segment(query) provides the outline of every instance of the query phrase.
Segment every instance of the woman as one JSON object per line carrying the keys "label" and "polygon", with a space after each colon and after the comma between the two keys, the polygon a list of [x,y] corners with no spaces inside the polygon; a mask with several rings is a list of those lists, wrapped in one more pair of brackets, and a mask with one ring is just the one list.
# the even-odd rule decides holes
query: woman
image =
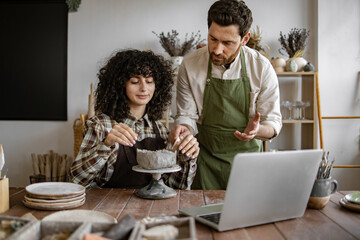
{"label": "woman", "polygon": [[[139,188],[148,185],[152,175],[132,171],[132,166],[137,165],[136,156],[136,149],[158,150],[172,147],[171,143],[167,142],[168,137],[167,128],[159,121],[171,100],[171,89],[173,85],[173,75],[170,63],[159,56],[150,51],[127,50],[116,53],[98,73],[99,82],[96,91],[96,104],[95,109],[98,114],[87,121],[84,128],[84,138],[78,155],[72,164],[70,172],[70,177],[73,182],[89,187],[104,187]],[[168,175],[164,174],[165,183],[174,188],[189,189],[195,175],[196,165],[196,158],[199,152],[198,141],[192,135],[182,136],[179,146],[178,162],[182,170]]]}

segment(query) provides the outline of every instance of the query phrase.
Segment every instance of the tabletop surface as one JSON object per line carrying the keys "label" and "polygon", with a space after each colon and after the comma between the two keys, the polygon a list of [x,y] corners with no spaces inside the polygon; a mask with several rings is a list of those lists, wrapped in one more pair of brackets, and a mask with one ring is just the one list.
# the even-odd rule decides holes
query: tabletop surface
{"label": "tabletop surface", "polygon": [[[223,232],[219,232],[199,223],[196,223],[196,230],[198,239],[264,239],[356,239],[360,239],[360,213],[356,212],[352,212],[344,208],[339,204],[339,200],[349,192],[343,191],[332,195],[331,199],[327,206],[321,210],[307,209],[303,217],[289,220]],[[86,200],[85,204],[77,209],[97,210],[108,214],[120,220],[127,214],[132,215],[135,219],[140,220],[146,217],[155,217],[169,215],[178,215],[178,209],[209,204],[220,203],[224,201],[225,191],[221,190],[177,190],[177,196],[169,199],[159,200],[154,200],[142,199],[136,196],[136,190],[132,189],[87,189],[86,194]],[[30,212],[39,220],[55,211],[44,211],[31,209],[24,206],[22,202],[24,198],[25,192],[24,188],[10,188],[10,209],[1,214],[20,217],[25,214]]]}

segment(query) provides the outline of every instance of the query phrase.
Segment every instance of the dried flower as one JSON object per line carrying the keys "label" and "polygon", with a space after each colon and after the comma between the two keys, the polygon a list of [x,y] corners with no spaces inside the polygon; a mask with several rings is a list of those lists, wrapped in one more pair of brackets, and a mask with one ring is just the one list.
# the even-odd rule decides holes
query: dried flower
{"label": "dried flower", "polygon": [[185,41],[181,44],[180,45],[180,40],[178,37],[179,33],[175,30],[172,30],[166,34],[162,31],[159,35],[153,31],[153,32],[159,39],[159,41],[166,52],[171,56],[183,56],[188,53],[191,49],[195,48],[198,44],[202,43],[205,39],[201,39],[201,35],[199,30],[195,35],[193,32],[188,40],[188,34],[186,34],[185,39]]}
{"label": "dried flower", "polygon": [[289,57],[290,58],[294,57],[295,53],[301,51],[303,53],[306,46],[306,41],[309,36],[309,31],[304,28],[302,29],[292,28],[289,33],[288,35],[283,35],[281,31],[279,40],[282,47],[279,51],[280,54],[285,55],[281,50],[285,50]]}
{"label": "dried flower", "polygon": [[246,45],[249,47],[254,49],[260,52],[264,51],[264,50],[261,45],[261,39],[262,41],[261,32],[259,26],[257,26],[256,30],[252,30],[251,32],[251,36],[249,40]]}
{"label": "dried flower", "polygon": [[[258,25],[255,31],[254,28],[251,32],[251,36],[249,40],[246,45],[249,47],[258,51],[264,56],[269,59],[270,59],[270,57],[269,55],[263,47],[262,48],[261,42],[262,38],[261,35],[261,31],[259,26]],[[270,48],[266,43],[265,46],[269,51],[270,49]]]}
{"label": "dried flower", "polygon": [[70,12],[76,12],[78,9],[81,3],[81,0],[66,0],[66,5],[67,3]]}

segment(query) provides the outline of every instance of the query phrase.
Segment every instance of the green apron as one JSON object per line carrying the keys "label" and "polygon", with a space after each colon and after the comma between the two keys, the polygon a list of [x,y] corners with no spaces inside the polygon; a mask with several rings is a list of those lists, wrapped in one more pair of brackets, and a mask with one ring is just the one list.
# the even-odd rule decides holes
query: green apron
{"label": "green apron", "polygon": [[212,66],[210,58],[209,61],[208,70],[203,105],[202,124],[198,124],[199,134],[196,136],[200,145],[200,152],[197,161],[198,169],[191,189],[226,189],[229,176],[234,156],[240,152],[258,152],[262,151],[262,141],[255,139],[248,141],[240,141],[233,135],[236,130],[243,132],[248,123],[250,95],[250,84],[247,75],[243,50],[241,47],[240,52],[242,73],[240,79],[224,79],[214,78],[211,76]]}

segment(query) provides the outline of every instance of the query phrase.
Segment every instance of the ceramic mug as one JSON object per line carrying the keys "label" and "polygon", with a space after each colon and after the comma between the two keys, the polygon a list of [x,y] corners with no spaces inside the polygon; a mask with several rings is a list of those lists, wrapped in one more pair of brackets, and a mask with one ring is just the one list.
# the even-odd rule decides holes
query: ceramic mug
{"label": "ceramic mug", "polygon": [[331,178],[323,179],[316,179],[313,186],[308,204],[308,208],[320,209],[324,208],[328,202],[332,193],[333,195],[337,190],[338,186],[338,182],[330,177]]}

